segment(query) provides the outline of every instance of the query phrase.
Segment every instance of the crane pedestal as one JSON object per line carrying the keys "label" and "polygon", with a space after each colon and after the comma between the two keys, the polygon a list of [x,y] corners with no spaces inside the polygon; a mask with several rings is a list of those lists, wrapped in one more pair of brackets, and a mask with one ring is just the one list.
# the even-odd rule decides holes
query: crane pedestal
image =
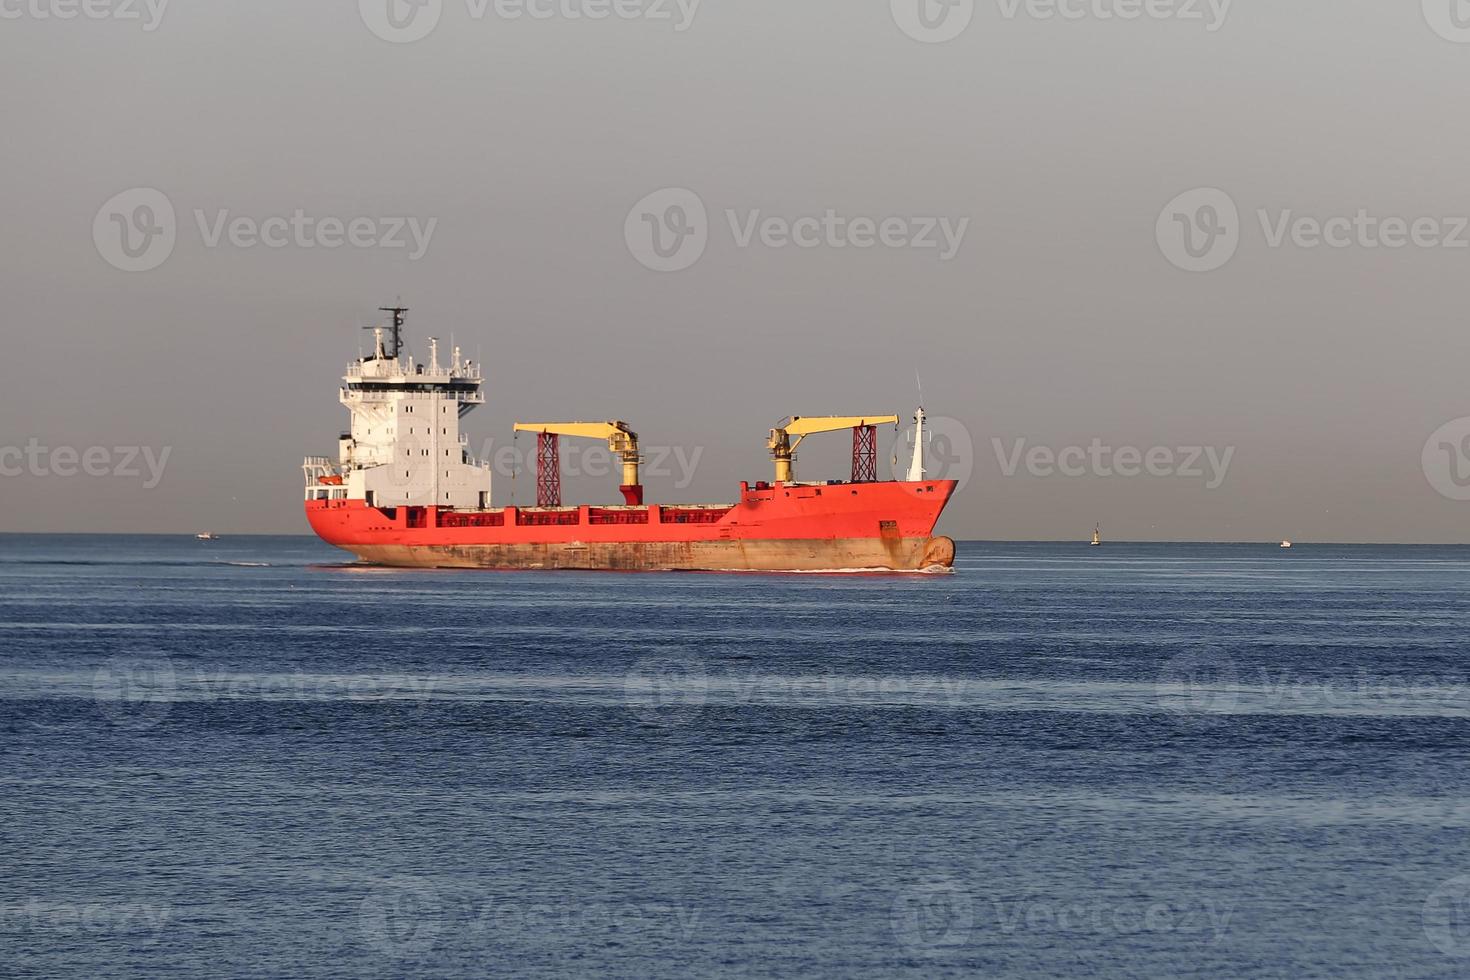
{"label": "crane pedestal", "polygon": [[537,436],[537,507],[559,507],[561,503],[559,456],[559,437],[556,433],[540,432]]}
{"label": "crane pedestal", "polygon": [[851,482],[856,483],[877,482],[876,425],[860,425],[853,428],[853,440]]}

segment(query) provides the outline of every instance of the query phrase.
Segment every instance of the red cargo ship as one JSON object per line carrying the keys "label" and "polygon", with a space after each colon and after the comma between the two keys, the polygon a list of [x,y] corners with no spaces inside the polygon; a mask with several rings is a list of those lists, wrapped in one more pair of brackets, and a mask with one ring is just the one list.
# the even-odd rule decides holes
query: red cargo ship
{"label": "red cargo ship", "polygon": [[[769,446],[776,468],[773,482],[743,483],[734,504],[664,505],[643,503],[637,435],[623,422],[517,423],[517,430],[537,433],[537,507],[492,507],[490,468],[470,455],[458,419],[483,401],[481,371],[455,348],[448,364],[440,364],[437,340],[431,339],[428,363],[404,355],[401,336],[406,308],[387,308],[392,326],[375,328],[375,352],[350,364],[339,397],[352,414],[351,431],[340,438],[338,459],[306,458],[306,516],[317,535],[369,562],[394,566],[524,569],[578,569],[815,571],[864,569],[900,571],[950,567],[954,556],[953,541],[931,532],[956,487],[955,481],[924,479],[924,411],[916,413],[915,449],[905,481],[876,480],[876,425],[898,421],[896,416],[794,417],[771,431]],[[622,505],[561,506],[558,441],[563,436],[604,438],[623,466]],[[844,429],[853,432],[853,468],[851,481],[800,482],[794,478],[795,449],[806,435]]]}

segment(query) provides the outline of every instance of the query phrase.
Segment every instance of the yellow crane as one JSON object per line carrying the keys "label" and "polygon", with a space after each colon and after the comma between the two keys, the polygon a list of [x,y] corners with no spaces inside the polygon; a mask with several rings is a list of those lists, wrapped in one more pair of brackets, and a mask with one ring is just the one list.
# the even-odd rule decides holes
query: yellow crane
{"label": "yellow crane", "polygon": [[852,482],[870,482],[876,479],[875,427],[880,424],[898,423],[897,415],[879,416],[829,417],[810,417],[792,416],[770,431],[768,446],[775,464],[775,480],[784,483],[794,482],[793,465],[796,458],[795,449],[807,435],[847,429],[854,429],[853,471]]}
{"label": "yellow crane", "polygon": [[628,505],[642,505],[643,489],[639,481],[639,464],[638,437],[625,422],[614,420],[605,422],[515,423],[514,432],[534,432],[538,434],[537,485],[538,506],[560,506],[559,450],[558,436],[606,439],[610,451],[619,457],[622,465],[622,482],[620,489]]}

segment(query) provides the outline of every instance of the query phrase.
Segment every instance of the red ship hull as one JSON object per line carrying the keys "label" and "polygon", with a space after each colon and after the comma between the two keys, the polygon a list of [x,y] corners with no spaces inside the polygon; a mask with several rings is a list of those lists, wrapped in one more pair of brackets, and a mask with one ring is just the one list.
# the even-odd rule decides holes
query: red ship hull
{"label": "red ship hull", "polygon": [[320,538],[367,561],[390,566],[522,569],[572,569],[814,571],[848,569],[916,570],[953,565],[954,547],[950,538],[932,536],[935,523],[957,486],[952,480],[743,487],[738,504],[716,506],[676,506],[520,508],[469,511],[422,507],[375,508],[360,500],[307,500],[306,516]]}

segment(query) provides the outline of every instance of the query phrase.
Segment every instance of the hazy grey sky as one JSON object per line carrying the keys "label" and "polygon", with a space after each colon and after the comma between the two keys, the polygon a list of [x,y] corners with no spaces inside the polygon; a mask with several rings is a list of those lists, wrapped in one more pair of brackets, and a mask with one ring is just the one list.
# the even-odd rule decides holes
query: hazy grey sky
{"label": "hazy grey sky", "polygon": [[[28,472],[0,477],[0,530],[302,532],[300,456],[331,452],[347,417],[335,387],[376,307],[402,295],[416,348],[432,333],[484,355],[488,402],[465,421],[475,447],[506,442],[515,419],[626,418],[649,444],[702,450],[691,484],[650,477],[649,499],[731,500],[737,480],[769,478],[764,431],[788,413],[912,412],[917,366],[929,411],[972,442],[971,477],[940,527],[958,538],[1082,538],[1098,520],[1111,538],[1470,541],[1470,493],[1465,421],[1425,446],[1442,424],[1470,416],[1470,317],[1467,302],[1470,131],[1462,124],[1470,48],[1450,0],[1317,2],[1066,0],[1067,18],[1003,0],[917,14],[916,0],[631,0],[538,0],[530,6],[450,0],[417,11],[433,29],[383,1],[207,3],[97,5],[69,20],[67,0],[0,0],[4,195],[4,447],[107,447],[170,451],[158,486],[140,476]],[[1230,462],[1217,486],[1204,474],[1104,476],[1090,457],[1076,477],[1025,462],[1027,450],[1091,446],[1118,448],[1208,447]],[[703,253],[680,271],[652,271],[636,241],[644,213],[670,221],[668,187],[691,190],[705,210]],[[134,188],[156,189],[174,211],[172,249],[128,258],[106,203],[135,229],[165,220]],[[845,436],[803,446],[801,476],[845,476]],[[830,211],[857,227],[792,229],[813,247],[782,246],[779,225]],[[397,217],[428,233],[424,252],[376,245]],[[964,231],[956,246],[909,247],[932,218]],[[569,497],[616,499],[612,477],[568,480]],[[359,219],[359,243],[324,249],[319,240]],[[1299,217],[1339,221],[1319,248]],[[314,224],[302,233],[266,221],[300,212]],[[250,243],[250,226],[276,237],[282,248]]]}

